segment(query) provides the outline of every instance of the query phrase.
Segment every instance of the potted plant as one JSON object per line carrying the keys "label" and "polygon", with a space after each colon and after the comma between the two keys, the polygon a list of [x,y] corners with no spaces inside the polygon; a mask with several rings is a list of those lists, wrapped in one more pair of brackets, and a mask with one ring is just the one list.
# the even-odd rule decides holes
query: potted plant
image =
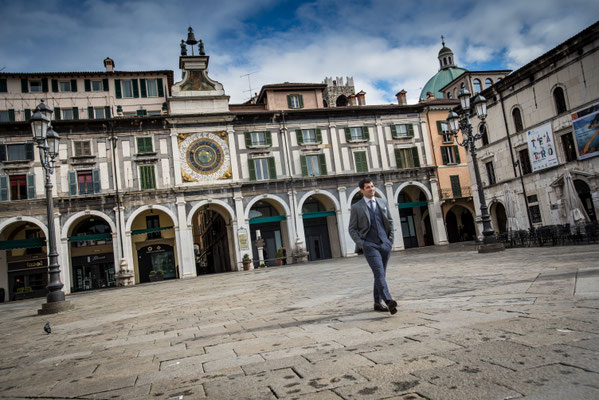
{"label": "potted plant", "polygon": [[244,270],[250,270],[252,260],[248,254],[247,253],[243,255],[242,262]]}
{"label": "potted plant", "polygon": [[163,276],[163,271],[161,270],[151,270],[149,274],[149,278],[151,282],[160,281],[162,281],[164,277]]}
{"label": "potted plant", "polygon": [[281,266],[283,263],[284,258],[285,260],[285,254],[283,248],[279,248],[276,253],[275,256],[275,262],[277,266]]}

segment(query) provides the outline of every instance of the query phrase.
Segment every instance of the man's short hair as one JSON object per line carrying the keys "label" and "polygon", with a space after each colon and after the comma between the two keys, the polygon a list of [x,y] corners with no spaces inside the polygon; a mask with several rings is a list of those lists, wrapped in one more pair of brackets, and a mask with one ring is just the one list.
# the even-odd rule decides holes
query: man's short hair
{"label": "man's short hair", "polygon": [[359,181],[359,187],[360,189],[364,189],[365,184],[369,183],[373,183],[373,182],[371,178],[364,178]]}

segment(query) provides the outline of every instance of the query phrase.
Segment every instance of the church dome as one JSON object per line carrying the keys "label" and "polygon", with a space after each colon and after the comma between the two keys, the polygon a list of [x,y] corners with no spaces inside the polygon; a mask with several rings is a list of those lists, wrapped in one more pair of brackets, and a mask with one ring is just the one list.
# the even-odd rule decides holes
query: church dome
{"label": "church dome", "polygon": [[442,47],[438,54],[439,65],[440,67],[438,72],[426,83],[421,92],[420,96],[420,100],[426,100],[428,91],[429,92],[433,93],[435,98],[443,98],[444,94],[439,90],[468,70],[457,67],[454,62],[454,54],[452,50],[445,46],[444,39],[442,42]]}

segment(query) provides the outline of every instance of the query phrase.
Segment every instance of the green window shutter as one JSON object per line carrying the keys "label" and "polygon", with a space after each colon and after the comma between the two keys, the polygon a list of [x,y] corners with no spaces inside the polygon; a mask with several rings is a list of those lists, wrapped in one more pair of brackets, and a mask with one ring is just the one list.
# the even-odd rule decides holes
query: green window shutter
{"label": "green window shutter", "polygon": [[290,108],[291,110],[292,106],[291,99],[291,95],[287,95],[288,108]]}
{"label": "green window shutter", "polygon": [[111,118],[111,110],[110,106],[106,106],[104,107],[105,109],[105,118]]}
{"label": "green window shutter", "polygon": [[139,137],[137,139],[138,153],[148,153],[153,152],[152,139],[149,137]]}
{"label": "green window shutter", "polygon": [[270,157],[269,156],[268,161],[269,179],[276,179],[277,177],[277,175],[275,163],[275,159],[274,157]]}
{"label": "green window shutter", "polygon": [[303,97],[300,93],[298,96],[299,100],[299,107],[302,108],[304,107]]}
{"label": "green window shutter", "polygon": [[5,79],[0,79],[0,92],[7,92],[7,80]]}
{"label": "green window shutter", "polygon": [[105,91],[109,91],[109,80],[107,79],[103,79],[103,90]]}
{"label": "green window shutter", "polygon": [[142,98],[146,98],[147,97],[146,80],[147,79],[140,79],[139,82],[140,82],[141,96]]}
{"label": "green window shutter", "polygon": [[43,78],[42,81],[42,90],[45,94],[46,93],[49,91],[48,86],[48,78]]}
{"label": "green window shutter", "polygon": [[349,127],[345,127],[347,128],[345,128],[344,127],[346,140],[348,143],[351,142],[351,132]]}
{"label": "green window shutter", "polygon": [[417,147],[414,147],[412,148],[413,164],[415,168],[419,168],[420,166],[419,152]]}
{"label": "green window shutter", "polygon": [[364,140],[369,141],[370,139],[369,132],[369,128],[367,126],[363,126],[362,128],[362,132],[363,138]]}
{"label": "green window shutter", "polygon": [[31,111],[31,109],[25,109],[24,112],[25,119],[26,121],[30,119],[32,114]]}
{"label": "green window shutter", "polygon": [[101,192],[100,175],[100,169],[98,168],[92,170],[92,179],[93,183],[94,193],[99,193]]}
{"label": "green window shutter", "polygon": [[265,138],[265,142],[267,146],[272,146],[272,136],[270,131],[266,131],[264,132]]}
{"label": "green window shutter", "polygon": [[251,139],[251,135],[250,132],[244,132],[245,140],[245,144],[246,148],[250,148],[252,145]]}
{"label": "green window shutter", "polygon": [[71,92],[75,92],[79,91],[77,89],[77,81],[76,79],[72,79],[71,82]]}
{"label": "green window shutter", "polygon": [[13,109],[8,109],[8,113],[9,121],[13,122],[14,120],[15,122],[15,110]]}
{"label": "green window shutter", "polygon": [[304,144],[303,143],[303,135],[301,130],[299,129],[297,129],[296,132],[297,139],[298,145]]}
{"label": "green window shutter", "polygon": [[308,176],[308,170],[307,165],[306,156],[302,155],[300,157],[300,161],[302,173],[303,176]]}
{"label": "green window shutter", "polygon": [[319,154],[320,173],[321,176],[326,176],[327,174],[327,172],[326,159],[324,154]]}
{"label": "green window shutter", "polygon": [[322,143],[322,134],[321,129],[318,129],[318,127],[315,131],[315,138],[317,143]]}
{"label": "green window shutter", "polygon": [[21,81],[21,87],[22,93],[28,93],[28,80],[26,78],[22,78]]}
{"label": "green window shutter", "polygon": [[164,97],[163,81],[162,78],[158,78],[157,80],[158,96],[160,97]]}
{"label": "green window shutter", "polygon": [[395,125],[391,125],[391,130],[392,136],[394,139],[397,135],[397,130]]}
{"label": "green window shutter", "polygon": [[90,119],[94,119],[94,108],[90,106],[87,108],[88,112],[88,118]]}
{"label": "green window shutter", "polygon": [[450,175],[450,180],[452,188],[452,192],[454,196],[454,197],[459,198],[462,196],[461,189],[460,180],[458,175],[452,175],[451,177]]}
{"label": "green window shutter", "polygon": [[78,108],[77,107],[73,107],[72,110],[73,114],[73,118],[74,120],[78,120],[79,118]]}
{"label": "green window shutter", "polygon": [[439,149],[441,149],[442,160],[444,165],[447,165],[449,162],[447,151],[447,149],[450,147],[444,146],[443,146]]}
{"label": "green window shutter", "polygon": [[132,82],[133,92],[133,97],[135,98],[139,98],[139,88],[138,79],[132,79],[131,82]]}
{"label": "green window shutter", "polygon": [[58,80],[54,79],[53,78],[51,82],[52,86],[52,92],[57,92],[59,91],[58,84]]}
{"label": "green window shutter", "polygon": [[402,150],[398,148],[396,148],[395,151],[395,155],[397,167],[398,169],[402,169],[405,168],[405,164]]}
{"label": "green window shutter", "polygon": [[367,157],[366,152],[355,152],[354,155],[355,162],[356,172],[367,172],[368,170]]}
{"label": "green window shutter", "polygon": [[444,134],[443,133],[442,126],[442,121],[437,121],[436,123],[439,136],[440,135]]}
{"label": "green window shutter", "polygon": [[139,109],[141,110],[137,110],[136,113],[137,116],[143,116],[147,115],[147,110]]}
{"label": "green window shutter", "polygon": [[88,79],[84,79],[84,89],[86,92],[90,92],[91,90],[91,81]]}
{"label": "green window shutter", "polygon": [[115,79],[115,97],[118,99],[122,98],[121,81],[120,79]]}
{"label": "green window shutter", "polygon": [[407,124],[407,136],[409,137],[413,137],[414,135],[414,129],[413,124]]}
{"label": "green window shutter", "polygon": [[248,166],[249,176],[250,181],[254,181],[256,180],[255,163],[253,159],[248,159]]}
{"label": "green window shutter", "polygon": [[155,181],[155,173],[153,165],[147,165],[145,166],[140,166],[140,175],[141,189],[155,189],[156,186]]}
{"label": "green window shutter", "polygon": [[77,172],[73,170],[69,171],[68,172],[69,192],[70,195],[73,196],[77,195]]}
{"label": "green window shutter", "polygon": [[56,120],[60,120],[61,118],[61,112],[59,107],[55,107],[54,110],[54,119]]}
{"label": "green window shutter", "polygon": [[0,144],[0,162],[2,162],[6,161],[7,157],[6,149],[6,145],[4,144]]}
{"label": "green window shutter", "polygon": [[457,146],[451,146],[453,147],[456,163],[461,163],[459,152],[459,147]]}
{"label": "green window shutter", "polygon": [[8,201],[8,176],[4,175],[0,177],[0,201]]}
{"label": "green window shutter", "polygon": [[25,156],[26,160],[34,160],[34,144],[30,142],[25,144]]}

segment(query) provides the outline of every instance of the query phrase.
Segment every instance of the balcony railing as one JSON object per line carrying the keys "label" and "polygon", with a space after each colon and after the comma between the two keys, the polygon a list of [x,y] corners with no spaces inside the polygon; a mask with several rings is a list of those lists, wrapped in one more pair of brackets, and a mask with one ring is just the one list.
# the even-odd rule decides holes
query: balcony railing
{"label": "balcony railing", "polygon": [[454,188],[442,189],[440,190],[441,194],[441,200],[459,199],[472,197],[472,191],[470,186],[463,186],[456,190],[452,189]]}

